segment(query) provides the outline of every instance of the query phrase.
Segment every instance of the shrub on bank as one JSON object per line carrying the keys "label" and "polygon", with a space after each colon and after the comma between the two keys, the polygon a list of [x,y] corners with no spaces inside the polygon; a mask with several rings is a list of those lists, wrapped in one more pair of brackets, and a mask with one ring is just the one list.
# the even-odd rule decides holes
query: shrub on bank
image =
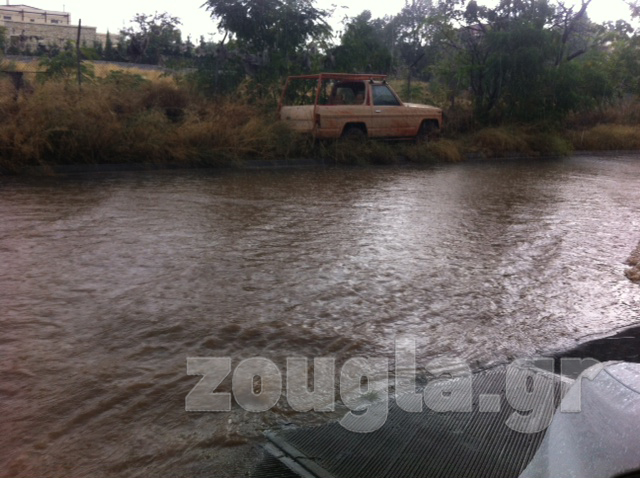
{"label": "shrub on bank", "polygon": [[602,107],[587,111],[575,112],[568,115],[564,122],[565,129],[572,130],[585,130],[603,124],[634,125],[640,125],[640,98],[626,97],[615,103]]}
{"label": "shrub on bank", "polygon": [[575,149],[580,150],[596,151],[615,150],[636,150],[640,149],[640,126],[636,125],[602,124],[594,127],[578,131],[571,131],[567,132],[567,137]]}
{"label": "shrub on bank", "polygon": [[469,149],[473,152],[477,152],[489,157],[498,156],[515,153],[529,153],[529,148],[524,133],[515,129],[499,128],[486,128],[472,134],[469,140]]}
{"label": "shrub on bank", "polygon": [[565,156],[570,154],[574,149],[569,141],[556,132],[539,131],[537,132],[529,133],[526,138],[528,146],[536,155],[543,156]]}
{"label": "shrub on bank", "polygon": [[464,160],[464,152],[462,142],[448,139],[441,139],[425,144],[408,144],[404,146],[402,150],[403,156],[410,161],[419,163],[428,162],[458,162]]}
{"label": "shrub on bank", "polygon": [[467,150],[472,153],[478,153],[486,157],[502,157],[511,155],[538,156],[561,156],[569,154],[572,150],[571,144],[557,133],[542,129],[530,128],[510,128],[499,127],[482,129],[470,135],[465,142]]}

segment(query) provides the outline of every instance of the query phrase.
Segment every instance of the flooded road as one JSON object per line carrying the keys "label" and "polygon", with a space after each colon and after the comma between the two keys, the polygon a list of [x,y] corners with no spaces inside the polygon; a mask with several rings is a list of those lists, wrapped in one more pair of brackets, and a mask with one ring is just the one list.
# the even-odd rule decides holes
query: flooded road
{"label": "flooded road", "polygon": [[[268,413],[249,413],[236,406],[228,413],[186,413],[185,398],[201,377],[186,375],[186,357],[231,357],[234,368],[243,358],[268,357],[284,371],[286,357],[336,357],[339,363],[356,356],[392,356],[396,334],[415,336],[419,364],[441,356],[458,357],[477,368],[520,357],[557,351],[640,322],[640,289],[624,277],[625,261],[640,239],[640,157],[605,158],[585,157],[558,160],[476,163],[416,168],[330,169],[245,172],[183,172],[119,173],[51,178],[0,178],[0,475],[10,477],[243,476],[258,455],[255,446],[264,430],[289,422],[305,424],[326,421],[327,415],[292,413],[284,399]],[[218,391],[231,391],[229,377]]]}

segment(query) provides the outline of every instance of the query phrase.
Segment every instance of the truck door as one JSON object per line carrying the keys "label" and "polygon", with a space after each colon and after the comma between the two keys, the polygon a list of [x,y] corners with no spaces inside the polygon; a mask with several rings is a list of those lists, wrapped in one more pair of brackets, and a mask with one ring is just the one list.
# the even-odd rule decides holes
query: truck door
{"label": "truck door", "polygon": [[345,125],[354,124],[369,126],[372,112],[371,102],[366,97],[366,86],[364,81],[349,81],[328,79],[322,84],[316,111],[318,121],[316,125],[316,137],[327,138],[338,138],[344,130]]}
{"label": "truck door", "polygon": [[407,112],[400,101],[387,84],[371,84],[373,106],[372,127],[370,131],[370,136],[375,137],[397,137],[410,136],[413,132],[411,126],[411,119],[407,116]]}

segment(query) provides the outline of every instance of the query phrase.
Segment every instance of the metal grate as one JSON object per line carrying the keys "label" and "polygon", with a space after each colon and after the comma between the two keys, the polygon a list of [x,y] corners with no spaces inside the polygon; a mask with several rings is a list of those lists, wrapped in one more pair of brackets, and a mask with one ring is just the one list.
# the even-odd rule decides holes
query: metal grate
{"label": "metal grate", "polygon": [[[505,387],[506,367],[502,366],[473,375],[473,413],[454,412],[438,413],[425,408],[419,413],[404,412],[392,401],[385,426],[374,432],[363,434],[350,432],[336,422],[314,428],[303,428],[267,433],[269,442],[264,449],[291,472],[304,477],[343,478],[396,477],[517,477],[531,460],[544,435],[544,431],[533,434],[524,434],[512,430],[504,424],[514,411],[507,402],[504,391]],[[487,394],[500,396],[500,411],[479,413],[478,409],[479,397]],[[545,379],[553,380],[556,405],[563,390],[559,377],[544,373]],[[266,476],[296,476],[292,475],[261,475]]]}

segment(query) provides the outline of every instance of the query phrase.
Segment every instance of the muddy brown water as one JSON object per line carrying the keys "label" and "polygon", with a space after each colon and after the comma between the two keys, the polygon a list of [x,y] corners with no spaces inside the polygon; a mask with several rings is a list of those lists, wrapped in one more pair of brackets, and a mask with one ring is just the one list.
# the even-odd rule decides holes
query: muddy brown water
{"label": "muddy brown water", "polygon": [[[277,171],[116,173],[45,178],[0,178],[0,475],[13,477],[236,476],[245,474],[257,457],[263,431],[289,424],[321,423],[336,414],[293,413],[284,399],[268,413],[251,413],[234,406],[231,412],[186,413],[185,397],[200,378],[186,375],[186,357],[231,357],[234,368],[244,358],[263,356],[284,368],[286,357],[336,357],[338,364],[351,357],[393,356],[394,338],[400,334],[416,337],[418,363],[445,356],[461,358],[472,366],[486,366],[522,356],[551,353],[640,322],[640,289],[624,277],[625,261],[640,239],[640,157],[625,156],[609,158],[586,157],[541,161],[511,161],[410,168],[319,169]],[[219,389],[231,390],[229,378]]]}

